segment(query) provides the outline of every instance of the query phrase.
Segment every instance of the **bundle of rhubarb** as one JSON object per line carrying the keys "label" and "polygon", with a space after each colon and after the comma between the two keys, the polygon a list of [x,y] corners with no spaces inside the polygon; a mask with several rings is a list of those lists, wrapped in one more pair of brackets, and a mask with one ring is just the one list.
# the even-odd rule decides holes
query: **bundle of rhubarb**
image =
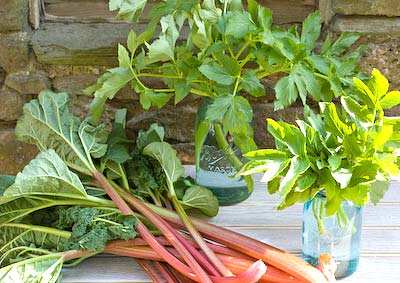
{"label": "bundle of rhubarb", "polygon": [[83,260],[99,253],[115,254],[135,258],[154,282],[239,282],[308,282],[321,283],[329,281],[320,271],[295,256],[251,238],[188,216],[187,209],[197,209],[210,217],[218,213],[218,201],[207,189],[194,185],[192,179],[183,177],[184,169],[171,146],[164,141],[164,129],[154,124],[146,131],[140,132],[135,143],[127,138],[125,130],[126,110],[117,110],[112,129],[108,132],[103,125],[94,124],[90,116],[82,121],[70,112],[68,94],[45,91],[25,105],[23,115],[17,123],[16,132],[18,139],[36,145],[42,152],[16,176],[2,176],[0,182],[0,282],[60,282],[62,268],[77,265]]}

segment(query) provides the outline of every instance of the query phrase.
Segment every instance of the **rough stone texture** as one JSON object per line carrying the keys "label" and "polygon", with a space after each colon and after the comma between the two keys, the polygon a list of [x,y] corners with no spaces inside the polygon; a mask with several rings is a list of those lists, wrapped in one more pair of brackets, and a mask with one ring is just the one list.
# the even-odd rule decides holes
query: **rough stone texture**
{"label": "rough stone texture", "polygon": [[67,92],[71,94],[83,94],[83,89],[95,83],[98,77],[98,75],[90,74],[83,74],[79,75],[75,75],[65,76],[56,77],[53,81],[53,87],[56,91],[63,92]]}
{"label": "rough stone texture", "polygon": [[36,94],[45,89],[48,89],[52,86],[48,77],[42,74],[38,74],[27,72],[18,72],[16,73],[12,73],[7,75],[5,82],[6,85],[22,94]]}
{"label": "rough stone texture", "polygon": [[61,24],[54,23],[52,24],[43,24],[39,30],[33,34],[32,43],[33,49],[39,63],[54,64],[87,65],[106,66],[113,66],[117,65],[117,42],[125,42],[130,29],[130,24]]}
{"label": "rough stone texture", "polygon": [[372,15],[395,16],[400,16],[400,6],[398,0],[364,0],[360,1],[348,0],[332,0],[333,7],[335,12],[340,14],[351,15]]}
{"label": "rough stone texture", "polygon": [[13,121],[18,119],[22,113],[22,108],[25,103],[29,101],[30,97],[26,95],[22,95],[15,91],[9,88],[3,87],[0,91],[0,101],[2,101],[2,105],[0,108],[0,120],[5,121]]}
{"label": "rough stone texture", "polygon": [[27,9],[28,1],[22,0],[2,0],[0,6],[0,32],[7,31],[17,31],[25,29],[27,26]]}
{"label": "rough stone texture", "polygon": [[0,148],[0,174],[15,174],[19,172],[27,163],[37,155],[38,151],[35,146],[20,142],[15,140],[14,127],[4,126],[0,126],[0,141],[1,139]]}
{"label": "rough stone texture", "polygon": [[332,0],[319,0],[318,3],[318,9],[320,10],[321,14],[321,18],[324,24],[327,25],[329,24],[331,20],[335,13],[332,6]]}
{"label": "rough stone texture", "polygon": [[0,65],[4,70],[8,72],[12,72],[26,68],[29,63],[29,49],[28,47],[30,35],[24,32],[19,33],[5,34],[0,34]]}

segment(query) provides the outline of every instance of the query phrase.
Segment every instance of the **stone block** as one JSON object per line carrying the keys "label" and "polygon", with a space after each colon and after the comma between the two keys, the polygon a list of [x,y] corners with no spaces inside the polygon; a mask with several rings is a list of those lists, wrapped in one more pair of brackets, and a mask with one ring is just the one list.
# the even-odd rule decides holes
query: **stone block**
{"label": "stone block", "polygon": [[365,0],[361,1],[349,0],[333,0],[333,7],[335,12],[340,14],[349,15],[372,15],[395,16],[400,16],[400,6],[398,0]]}
{"label": "stone block", "polygon": [[48,89],[52,86],[48,77],[44,75],[27,72],[18,72],[16,73],[12,73],[7,75],[5,82],[6,85],[22,94],[36,94],[45,89]]}
{"label": "stone block", "polygon": [[130,30],[130,24],[114,24],[110,23],[90,24],[83,24],[73,23],[67,24],[49,23],[41,25],[41,28],[35,32],[32,38],[32,47],[39,63],[54,64],[81,65],[106,66],[114,66],[118,65],[117,56],[117,42],[125,43],[128,34]]}
{"label": "stone block", "polygon": [[28,46],[30,38],[30,34],[23,32],[18,33],[6,34],[0,34],[0,66],[7,72],[14,72],[26,68],[29,62],[29,48]]}
{"label": "stone block", "polygon": [[20,31],[26,29],[28,25],[27,22],[28,15],[27,13],[28,1],[22,0],[2,0],[0,7],[0,32],[7,31]]}
{"label": "stone block", "polygon": [[36,146],[17,141],[16,141],[15,137],[14,128],[9,126],[0,126],[0,169],[1,174],[15,174],[21,171],[26,164],[35,157],[38,153]]}
{"label": "stone block", "polygon": [[18,119],[22,113],[22,109],[24,104],[29,101],[30,97],[25,95],[22,95],[15,91],[9,88],[3,87],[0,91],[0,101],[2,101],[2,106],[0,109],[0,120],[5,121],[14,121]]}
{"label": "stone block", "polygon": [[61,92],[67,92],[71,94],[78,94],[82,95],[84,93],[81,91],[87,87],[95,83],[98,77],[97,75],[91,74],[82,74],[80,75],[73,75],[67,76],[57,77],[53,79],[53,87],[56,91]]}

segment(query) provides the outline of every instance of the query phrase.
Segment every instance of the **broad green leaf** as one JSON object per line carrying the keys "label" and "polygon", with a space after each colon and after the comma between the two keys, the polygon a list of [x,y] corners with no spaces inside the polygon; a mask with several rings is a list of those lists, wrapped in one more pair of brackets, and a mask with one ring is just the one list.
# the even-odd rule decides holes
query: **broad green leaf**
{"label": "broad green leaf", "polygon": [[0,269],[0,281],[10,283],[55,283],[59,282],[62,267],[63,263],[63,257],[61,253],[52,254],[40,256],[14,263]]}
{"label": "broad green leaf", "polygon": [[232,57],[220,53],[216,53],[215,55],[218,61],[223,67],[227,69],[232,76],[238,76],[240,73],[240,66],[238,60]]}
{"label": "broad green leaf", "polygon": [[263,160],[252,160],[248,162],[238,171],[238,172],[235,177],[253,175],[253,174],[267,171],[269,168],[269,166],[267,162]]}
{"label": "broad green leaf", "polygon": [[87,196],[84,188],[79,178],[75,173],[71,172],[54,150],[51,149],[41,153],[27,165],[25,167],[22,172],[18,173],[16,177],[15,183],[4,192],[4,196],[9,197],[16,197],[26,195],[52,195],[71,198],[84,198]]}
{"label": "broad green leaf", "polygon": [[165,133],[164,128],[155,123],[154,123],[146,130],[140,130],[138,134],[136,141],[137,146],[140,151],[146,147],[148,145],[154,142],[162,142],[164,139]]}
{"label": "broad green leaf", "polygon": [[387,93],[389,89],[389,83],[387,79],[376,69],[374,68],[371,73],[371,79],[369,80],[368,87],[374,95],[375,96],[375,100],[373,101],[377,101]]}
{"label": "broad green leaf", "polygon": [[372,203],[376,205],[383,197],[389,188],[390,182],[388,178],[387,179],[383,178],[377,178],[371,185],[369,189],[369,196]]}
{"label": "broad green leaf", "polygon": [[288,75],[280,79],[277,83],[275,87],[276,97],[275,106],[275,110],[280,110],[290,105],[295,102],[298,96],[298,91],[296,87],[294,78],[292,76]]}
{"label": "broad green leaf", "polygon": [[320,35],[321,27],[321,18],[320,13],[321,12],[317,11],[307,16],[303,23],[301,37],[301,42],[305,43],[307,50],[310,51],[315,47],[316,42],[318,39]]}
{"label": "broad green leaf", "polygon": [[209,79],[218,83],[218,84],[225,85],[230,85],[234,83],[237,78],[229,72],[229,70],[219,65],[215,62],[210,62],[212,63],[205,64],[200,66],[199,69],[200,72]]}
{"label": "broad green leaf", "polygon": [[210,217],[216,216],[219,210],[218,201],[214,194],[209,190],[205,188],[200,186],[194,185],[187,189],[182,199],[181,203],[184,207],[188,207],[198,209],[204,214]]}
{"label": "broad green leaf", "polygon": [[248,34],[256,30],[256,27],[249,13],[244,11],[233,11],[228,17],[226,24],[225,30],[225,34],[229,36],[233,36],[235,38],[239,39],[243,38]]}
{"label": "broad green leaf", "polygon": [[182,101],[190,92],[190,84],[185,80],[180,80],[176,82],[174,86],[175,90],[175,96],[174,103],[175,105]]}
{"label": "broad green leaf", "polygon": [[363,82],[359,79],[355,77],[354,79],[353,77],[354,85],[359,92],[360,94],[359,98],[367,105],[371,108],[374,108],[375,106],[376,101],[377,101],[375,96],[365,83]]}
{"label": "broad green leaf", "polygon": [[314,184],[317,180],[318,177],[317,174],[310,172],[306,172],[306,173],[299,177],[297,181],[297,187],[296,191],[304,192],[305,191],[314,185]]}
{"label": "broad green leaf", "polygon": [[61,158],[66,162],[68,166],[87,174],[95,169],[91,157],[100,158],[106,153],[107,147],[107,133],[102,125],[95,127],[91,125],[86,121],[82,122],[69,111],[69,96],[65,93],[54,93],[50,91],[45,91],[40,93],[38,98],[31,101],[24,106],[24,115],[18,120],[16,128],[16,135],[18,139],[28,143],[35,144],[41,151],[45,151],[49,149],[54,149]]}
{"label": "broad green leaf", "polygon": [[277,192],[279,190],[280,182],[280,178],[275,178],[273,179],[269,182],[268,183],[267,189],[269,194],[273,194]]}
{"label": "broad green leaf", "polygon": [[15,176],[11,175],[6,175],[0,174],[0,197],[2,197],[5,190],[15,182]]}
{"label": "broad green leaf", "polygon": [[255,151],[254,151],[244,154],[244,158],[245,157],[250,160],[284,160],[288,158],[287,154],[285,152],[273,149],[260,149]]}
{"label": "broad green leaf", "polygon": [[303,174],[310,167],[310,163],[307,159],[299,157],[300,156],[294,156],[291,160],[289,169],[285,176],[281,179],[281,183],[279,188],[280,194],[281,197],[285,197],[293,188],[296,182],[302,173]]}
{"label": "broad green leaf", "polygon": [[391,153],[381,153],[376,155],[376,162],[382,170],[382,171],[387,173],[393,176],[396,176],[400,174],[400,169],[398,165],[396,164],[398,157],[395,155]]}
{"label": "broad green leaf", "polygon": [[391,125],[382,125],[381,127],[374,138],[373,145],[376,149],[378,149],[386,143],[392,137],[393,131],[393,126]]}
{"label": "broad green leaf", "polygon": [[152,157],[158,161],[163,169],[166,175],[167,180],[169,189],[171,194],[174,195],[173,188],[173,183],[177,181],[179,177],[180,177],[184,174],[185,170],[180,161],[177,157],[175,149],[173,149],[171,145],[165,142],[153,142],[145,147],[143,150],[143,154],[148,155]]}
{"label": "broad green leaf", "polygon": [[266,166],[267,164],[268,168],[263,176],[261,180],[261,182],[266,182],[270,183],[271,182],[280,174],[285,170],[287,169],[287,168],[290,164],[291,159],[287,158],[288,159],[276,160],[266,161]]}
{"label": "broad green leaf", "polygon": [[148,60],[147,62],[148,64],[160,61],[163,62],[174,60],[174,53],[173,46],[171,46],[168,40],[164,38],[160,38],[150,43],[152,44],[147,44],[148,51],[147,56]]}
{"label": "broad green leaf", "polygon": [[17,255],[21,250],[12,251],[14,248],[26,246],[27,247],[32,247],[32,246],[48,250],[55,250],[60,251],[63,243],[67,241],[71,235],[70,232],[48,227],[16,223],[8,223],[0,226],[0,253],[2,256],[2,265],[7,264],[13,259],[17,257]]}
{"label": "broad green leaf", "polygon": [[343,189],[341,193],[341,198],[351,200],[354,205],[361,206],[363,206],[367,204],[368,200],[368,189],[369,185],[364,184],[360,184],[353,187],[348,187]]}
{"label": "broad green leaf", "polygon": [[[249,124],[252,120],[253,115],[253,111],[251,106],[247,99],[241,96],[228,96],[231,100],[230,104],[222,120],[225,131],[235,132],[238,130],[243,133],[250,134],[249,131],[245,130]],[[208,110],[207,113],[208,115]],[[243,126],[243,131],[242,129]]]}
{"label": "broad green leaf", "polygon": [[117,110],[111,132],[109,136],[107,141],[108,147],[107,152],[104,158],[107,160],[111,160],[118,163],[123,163],[130,159],[131,159],[129,147],[132,142],[128,139],[125,131],[126,117],[127,110],[125,108]]}
{"label": "broad green leaf", "polygon": [[258,26],[263,28],[263,30],[267,30],[270,29],[272,22],[272,11],[267,8],[260,5],[257,1],[253,0],[249,0],[247,1],[248,7],[248,12],[250,13],[254,23]]}
{"label": "broad green leaf", "polygon": [[109,10],[112,11],[119,10],[117,15],[116,18],[121,19],[128,21],[133,21],[142,11],[146,5],[147,4],[147,0],[110,0],[109,3]]}
{"label": "broad green leaf", "polygon": [[331,174],[332,176],[340,186],[340,188],[344,189],[344,188],[348,187],[352,177],[352,172],[350,169],[346,168],[336,168],[335,170],[331,169]]}
{"label": "broad green leaf", "polygon": [[165,93],[157,92],[151,89],[146,89],[144,92],[140,93],[140,103],[145,110],[149,110],[151,106],[154,106],[160,109],[166,105],[173,95],[173,94],[169,93]]}
{"label": "broad green leaf", "polygon": [[385,95],[381,99],[379,102],[382,108],[385,109],[389,109],[394,107],[400,104],[400,91],[392,91],[390,92],[389,92]]}
{"label": "broad green leaf", "polygon": [[374,181],[377,175],[378,171],[378,165],[373,162],[373,160],[363,160],[358,162],[353,166],[352,171],[352,177],[350,181],[349,186],[350,187],[356,186],[361,183],[366,183]]}
{"label": "broad green leaf", "polygon": [[128,35],[127,42],[127,46],[129,51],[134,54],[136,50],[140,43],[139,44],[136,32],[132,29],[131,29]]}
{"label": "broad green leaf", "polygon": [[259,79],[258,80],[257,73],[253,70],[246,70],[243,74],[241,81],[243,89],[248,93],[253,96],[256,97],[264,96],[265,94],[265,88],[263,84],[262,85]]}

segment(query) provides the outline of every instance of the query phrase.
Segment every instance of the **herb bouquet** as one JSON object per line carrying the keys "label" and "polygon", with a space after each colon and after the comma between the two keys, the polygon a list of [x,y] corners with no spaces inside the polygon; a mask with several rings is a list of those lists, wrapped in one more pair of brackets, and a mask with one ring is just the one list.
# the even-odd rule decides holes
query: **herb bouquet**
{"label": "herb bouquet", "polygon": [[[299,96],[305,104],[308,94],[316,101],[331,101],[333,95],[339,95],[357,73],[361,48],[348,52],[349,47],[360,37],[355,33],[344,33],[333,43],[328,36],[319,53],[314,51],[321,29],[319,12],[315,12],[304,20],[301,35],[295,25],[288,29],[272,26],[272,14],[270,10],[261,6],[254,0],[248,0],[245,8],[239,0],[201,1],[167,0],[153,6],[148,14],[149,21],[144,31],[139,34],[133,30],[129,33],[126,46],[119,45],[118,50],[119,67],[111,70],[102,76],[96,84],[86,89],[86,94],[94,94],[95,98],[91,106],[92,117],[97,121],[107,99],[112,99],[122,87],[129,84],[140,97],[140,103],[144,109],[164,107],[172,97],[175,104],[181,102],[187,95],[192,94],[206,98],[198,113],[195,134],[195,154],[198,176],[198,183],[206,185],[214,191],[222,203],[230,203],[242,200],[252,188],[251,176],[244,176],[247,183],[226,178],[243,166],[241,154],[257,149],[253,137],[252,121],[253,112],[246,95],[257,97],[265,95],[264,78],[277,74],[282,76],[275,86],[276,98],[275,105],[276,111],[288,106],[296,101]],[[119,10],[117,17],[137,23],[148,1],[140,1],[133,4],[129,1],[110,0],[110,10]],[[224,182],[233,187],[244,188],[243,195],[238,194],[237,200],[223,200]],[[161,81],[166,87],[155,88],[147,83],[149,79]],[[215,184],[206,183],[213,178],[222,178],[222,182]],[[226,195],[232,195],[234,190],[226,190]]]}
{"label": "herb bouquet", "polygon": [[263,181],[268,183],[268,193],[279,193],[283,200],[277,209],[283,209],[298,202],[305,203],[303,219],[303,258],[316,265],[320,253],[329,253],[340,263],[336,275],[342,277],[349,275],[357,269],[361,226],[361,209],[369,200],[375,204],[383,197],[389,186],[390,175],[397,176],[400,172],[400,117],[387,117],[385,111],[400,104],[400,91],[388,91],[389,87],[387,79],[375,68],[367,84],[355,77],[351,91],[344,93],[340,100],[340,108],[333,103],[320,103],[320,115],[306,108],[304,120],[298,120],[296,126],[280,121],[268,120],[268,131],[275,139],[277,149],[264,149],[245,154],[251,161],[245,165],[241,174],[251,174],[265,171]]}

